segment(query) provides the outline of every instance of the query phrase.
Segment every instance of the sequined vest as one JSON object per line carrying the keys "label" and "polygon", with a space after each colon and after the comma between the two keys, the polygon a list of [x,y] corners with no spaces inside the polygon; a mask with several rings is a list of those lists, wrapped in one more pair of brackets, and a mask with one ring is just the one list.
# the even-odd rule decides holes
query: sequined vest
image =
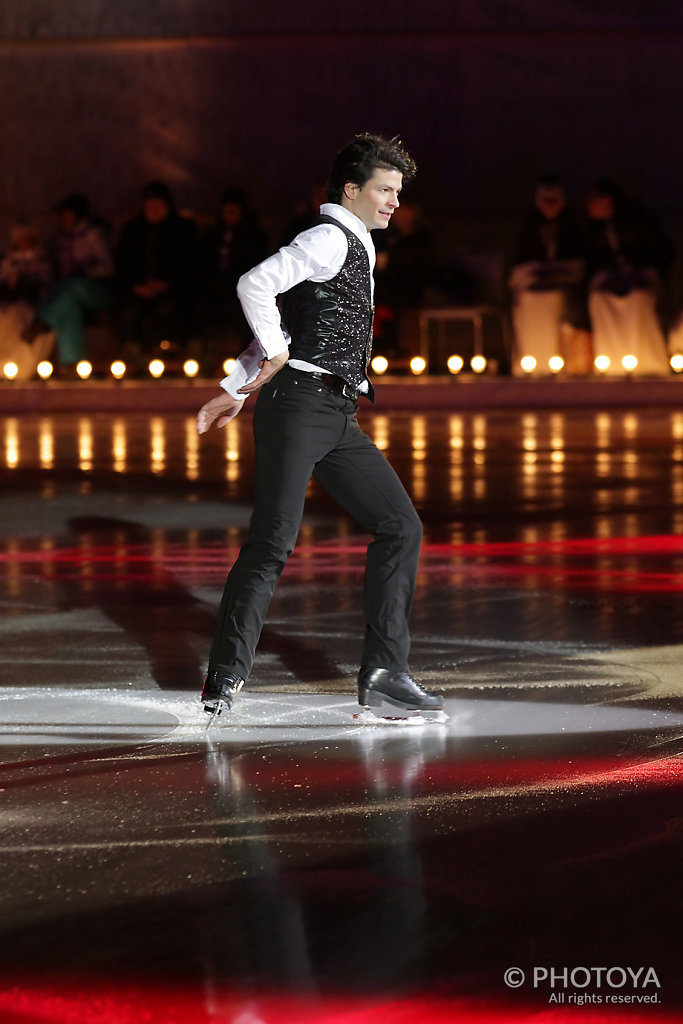
{"label": "sequined vest", "polygon": [[344,263],[335,277],[325,282],[303,281],[281,296],[282,319],[291,337],[290,357],[313,363],[341,377],[350,384],[358,388],[367,378],[367,368],[371,354],[373,316],[369,259],[365,247],[355,234],[334,218],[322,214],[317,222],[335,224],[347,236],[348,250]]}

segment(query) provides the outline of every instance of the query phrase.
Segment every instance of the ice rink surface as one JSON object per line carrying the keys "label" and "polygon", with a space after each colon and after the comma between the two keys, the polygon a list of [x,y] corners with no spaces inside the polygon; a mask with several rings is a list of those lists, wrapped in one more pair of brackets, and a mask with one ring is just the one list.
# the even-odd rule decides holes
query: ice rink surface
{"label": "ice rink surface", "polygon": [[190,416],[67,415],[11,417],[0,422],[0,672],[2,943],[0,1022],[297,1024],[303,1022],[683,1020],[679,949],[683,716],[680,629],[683,588],[683,415],[673,409],[627,413],[366,414],[364,425],[401,474],[425,523],[425,541],[413,619],[412,672],[429,688],[444,692],[449,719],[444,724],[362,724],[354,719],[365,537],[312,484],[299,544],[276,592],[252,677],[233,707],[209,729],[198,696],[221,586],[248,524],[251,456],[248,418],[199,443]]}

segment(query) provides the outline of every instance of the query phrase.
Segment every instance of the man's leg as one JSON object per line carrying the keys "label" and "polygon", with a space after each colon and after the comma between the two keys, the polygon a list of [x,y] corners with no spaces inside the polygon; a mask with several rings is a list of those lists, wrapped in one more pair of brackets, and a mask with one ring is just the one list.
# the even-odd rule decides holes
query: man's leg
{"label": "man's leg", "polygon": [[64,281],[46,301],[39,311],[40,319],[57,331],[57,346],[59,365],[70,366],[75,364],[86,355],[84,320],[85,311],[105,309],[110,303],[111,297],[108,283],[85,277],[75,276]]}
{"label": "man's leg", "polygon": [[337,441],[344,429],[344,418],[327,402],[321,390],[297,383],[292,375],[284,371],[262,389],[254,415],[255,457],[255,493],[249,535],[228,577],[221,605],[209,663],[210,671],[220,669],[245,680],[251,670],[255,649],[275,586],[298,535],[307,485],[316,463]]}
{"label": "man's leg", "polygon": [[366,626],[361,667],[358,679],[359,703],[377,707],[386,701],[403,709],[440,712],[443,706],[443,698],[426,692],[408,673],[407,662],[410,644],[408,622],[414,591],[422,532],[422,526],[410,499],[394,470],[372,442],[360,429],[354,416],[349,415],[344,436],[339,445],[316,466],[315,477],[374,537],[367,551],[364,599]]}
{"label": "man's leg", "polygon": [[59,365],[63,367],[72,366],[85,357],[85,345],[82,312],[76,296],[75,278],[71,278],[61,284],[39,311],[40,319],[57,332],[57,349]]}
{"label": "man's leg", "polygon": [[409,497],[393,468],[367,435],[362,432],[354,418],[349,415],[347,429],[341,442],[316,468],[314,475],[321,484],[374,538],[367,550],[364,598],[366,628],[362,665],[402,670],[406,668],[409,648],[408,618],[413,598],[422,533],[421,523]]}

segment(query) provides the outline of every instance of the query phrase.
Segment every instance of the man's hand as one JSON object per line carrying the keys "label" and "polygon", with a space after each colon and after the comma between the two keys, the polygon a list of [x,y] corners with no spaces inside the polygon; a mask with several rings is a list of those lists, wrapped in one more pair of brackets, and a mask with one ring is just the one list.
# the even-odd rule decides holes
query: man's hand
{"label": "man's hand", "polygon": [[235,398],[223,391],[221,394],[203,405],[197,414],[197,430],[200,435],[208,431],[212,426],[223,427],[239,413],[244,403],[244,399],[240,400]]}
{"label": "man's hand", "polygon": [[286,351],[275,356],[271,359],[266,359],[259,361],[260,373],[250,384],[244,385],[237,393],[247,395],[256,391],[275,375],[287,362],[289,355],[288,349]]}

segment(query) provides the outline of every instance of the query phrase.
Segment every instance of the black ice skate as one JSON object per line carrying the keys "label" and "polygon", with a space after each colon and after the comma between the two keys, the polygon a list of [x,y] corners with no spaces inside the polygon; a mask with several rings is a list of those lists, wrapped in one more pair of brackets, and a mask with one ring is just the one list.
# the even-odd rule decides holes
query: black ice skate
{"label": "black ice skate", "polygon": [[[360,714],[353,716],[357,721],[371,724],[375,723],[421,724],[447,721],[448,716],[443,709],[443,697],[429,693],[406,672],[379,668],[361,668],[358,679],[358,700],[363,710]],[[379,713],[384,704],[402,710],[402,715],[383,715]]]}
{"label": "black ice skate", "polygon": [[211,715],[207,728],[208,730],[223,710],[230,710],[238,693],[244,684],[245,680],[222,669],[208,670],[201,698],[204,705],[204,710]]}

